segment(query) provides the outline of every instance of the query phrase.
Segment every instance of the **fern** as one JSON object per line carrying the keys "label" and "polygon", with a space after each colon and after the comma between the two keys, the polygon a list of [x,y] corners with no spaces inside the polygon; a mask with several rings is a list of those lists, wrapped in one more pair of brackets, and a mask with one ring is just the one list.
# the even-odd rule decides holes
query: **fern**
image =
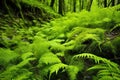
{"label": "fern", "polygon": [[33,53],[29,52],[28,53],[24,53],[21,57],[24,61],[25,60],[30,57],[33,56]]}
{"label": "fern", "polygon": [[32,71],[31,73],[28,69],[26,69],[23,67],[31,63],[28,62],[36,59],[34,58],[29,58],[27,59],[26,59],[22,61],[16,65],[7,66],[6,70],[1,73],[0,75],[0,79],[4,80],[5,78],[5,80],[10,79],[15,79],[18,80],[16,79],[20,80],[27,79],[32,75]]}
{"label": "fern", "polygon": [[[68,73],[70,80],[76,80],[76,76],[80,70],[81,72],[83,68],[83,64],[81,63],[77,64],[79,65],[75,64],[75,62],[73,60],[74,64],[73,63],[69,65],[68,65],[61,63],[55,64],[49,67],[50,74],[49,77],[50,80],[51,75],[54,73],[58,74],[58,72],[61,68],[63,73],[65,71]],[[77,60],[77,62],[78,62],[78,61]]]}
{"label": "fern", "polygon": [[[23,71],[21,75],[19,74],[20,75],[13,79],[16,80],[21,80],[30,79],[30,77],[32,74],[32,72],[30,72],[26,70],[27,71]],[[23,74],[23,72],[24,72],[24,73]]]}
{"label": "fern", "polygon": [[67,70],[70,80],[76,80],[76,76],[80,70],[79,71],[79,67],[72,65],[71,65],[67,67]]}
{"label": "fern", "polygon": [[58,63],[58,64],[53,65],[49,67],[50,75],[49,76],[49,80],[51,76],[55,71],[56,75],[60,69],[66,70],[65,69],[68,65],[62,63]]}
{"label": "fern", "polygon": [[[7,66],[9,64],[10,64],[11,61],[15,62],[15,59],[16,61],[19,56],[18,54],[13,51],[12,51],[9,49],[4,49],[0,48],[0,65]],[[1,63],[2,63],[2,64],[1,65]]]}
{"label": "fern", "polygon": [[[30,63],[30,61],[34,61],[36,58],[32,56],[31,55],[33,54],[26,55],[29,53],[26,53],[21,56],[22,60],[22,61],[16,64],[14,64],[7,66],[6,70],[2,72],[1,71],[0,78],[2,80],[6,80],[11,79],[20,80],[29,79],[32,74],[33,73],[29,71]],[[29,67],[27,68],[24,67],[27,66],[29,65]]]}
{"label": "fern", "polygon": [[43,54],[39,60],[39,65],[43,65],[46,64],[44,65],[52,64],[61,63],[60,59],[54,54],[52,53],[45,53],[44,56]]}
{"label": "fern", "polygon": [[32,52],[34,55],[35,56],[39,59],[43,54],[49,52],[49,48],[48,50],[49,46],[49,42],[41,37],[39,36],[35,36],[35,38],[33,44],[31,44],[31,48]]}
{"label": "fern", "polygon": [[109,60],[105,58],[102,58],[93,54],[87,53],[82,53],[84,54],[79,54],[74,56],[73,59],[76,58],[86,58],[95,60],[95,63],[99,63],[98,64],[102,62],[111,66],[114,67],[119,66],[117,64],[112,62]]}
{"label": "fern", "polygon": [[106,32],[102,29],[97,28],[95,29],[83,29],[86,31],[84,31],[77,36],[76,39],[78,42],[82,42],[86,40],[87,39],[92,39],[96,41],[98,43],[102,42],[104,38],[104,32]]}
{"label": "fern", "polygon": [[17,80],[29,79],[32,74],[32,72],[31,72],[26,69],[22,69],[24,68],[20,69],[15,66],[11,66],[13,67],[9,67],[7,70],[0,74],[0,79],[3,80],[13,79],[14,80],[14,79]]}
{"label": "fern", "polygon": [[97,74],[97,78],[100,80],[102,80],[106,79],[106,76],[110,78],[111,80],[116,79],[114,80],[119,80],[120,78],[120,68],[119,70],[118,66],[113,66],[115,67],[109,66],[106,64],[102,65],[100,64],[95,66],[94,66],[88,69],[89,70],[94,70],[98,69],[99,70]]}
{"label": "fern", "polygon": [[[13,49],[13,51],[8,49],[4,49],[0,48],[0,66],[4,66],[4,69],[0,71],[0,79],[3,80],[7,80],[11,79],[16,80],[30,80],[28,79],[37,80],[47,80],[52,78],[52,74],[54,76],[59,75],[59,72],[67,72],[65,73],[69,75],[70,80],[77,80],[77,75],[85,69],[88,68],[87,72],[88,71],[94,71],[98,70],[96,80],[119,80],[120,78],[120,72],[119,65],[105,58],[100,57],[93,54],[87,53],[86,53],[75,55],[75,53],[79,53],[84,52],[102,53],[101,49],[105,50],[112,49],[112,53],[119,53],[119,37],[110,42],[106,42],[104,41],[106,36],[104,35],[107,30],[112,30],[109,32],[111,32],[119,27],[120,18],[120,12],[115,10],[117,9],[115,6],[115,9],[109,8],[98,8],[96,0],[94,0],[92,7],[92,11],[90,12],[84,10],[79,13],[69,13],[65,16],[45,24],[46,25],[42,25],[42,27],[32,28],[26,29],[28,30],[21,29],[18,32],[19,35],[15,36],[13,36],[10,39],[6,33],[2,33],[2,39],[5,39],[2,44],[9,48],[10,47],[12,43],[16,43],[18,46]],[[48,10],[49,8],[40,3],[38,0],[21,0],[20,3],[25,4],[31,9],[31,7],[35,7],[31,10],[38,9],[38,11],[42,9],[44,10],[40,12],[43,16],[45,11],[47,14],[52,13],[54,16],[54,12],[50,10]],[[97,65],[93,65],[93,67],[87,68],[90,67],[85,65],[83,59],[90,59],[94,60]],[[41,25],[33,19],[33,24],[34,22],[36,26],[32,26],[35,27],[39,25]],[[103,44],[102,48],[101,48],[100,44],[104,43],[106,44]],[[12,61],[16,61],[17,63],[12,62]],[[29,40],[33,40],[30,42],[29,44]],[[98,46],[100,51],[98,52]],[[20,60],[19,60],[15,58],[20,58]],[[65,76],[63,74],[59,76]],[[106,49],[103,46],[107,47]],[[74,52],[69,52],[72,51]],[[92,65],[91,63],[90,66]],[[56,75],[53,74],[55,73]],[[31,78],[34,77],[36,78]]]}
{"label": "fern", "polygon": [[[55,39],[50,41],[49,42],[51,48],[49,49],[54,52],[64,52],[65,50],[65,46],[61,44],[60,45],[61,40],[59,39]],[[58,42],[59,40],[60,42]]]}
{"label": "fern", "polygon": [[63,44],[65,46],[65,50],[72,50],[74,48],[75,44],[75,40],[69,40],[71,41],[67,41],[67,42]]}
{"label": "fern", "polygon": [[97,11],[99,9],[98,6],[97,0],[93,0],[92,6],[91,7],[91,11]]}
{"label": "fern", "polygon": [[95,60],[95,63],[99,64],[88,69],[89,72],[89,70],[93,71],[97,69],[98,71],[99,69],[97,76],[98,80],[106,80],[107,78],[107,77],[111,79],[109,80],[118,79],[116,80],[120,79],[120,75],[119,77],[120,73],[120,69],[118,68],[119,66],[115,63],[110,61],[110,60],[96,56],[96,55],[88,53],[82,53],[84,54],[79,54],[74,56],[73,59],[80,58],[91,59]]}

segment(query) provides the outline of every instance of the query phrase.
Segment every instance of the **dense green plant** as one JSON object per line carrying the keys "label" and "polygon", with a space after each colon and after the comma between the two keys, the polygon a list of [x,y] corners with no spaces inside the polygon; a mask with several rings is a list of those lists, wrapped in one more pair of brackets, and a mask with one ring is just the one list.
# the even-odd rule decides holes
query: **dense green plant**
{"label": "dense green plant", "polygon": [[78,58],[91,59],[95,60],[93,61],[98,65],[95,65],[87,69],[89,70],[86,71],[94,71],[97,70],[95,71],[99,70],[98,71],[96,78],[93,74],[92,76],[94,76],[92,80],[108,80],[106,79],[115,80],[119,80],[120,78],[120,74],[119,70],[120,72],[119,65],[115,63],[110,61],[110,60],[100,57],[97,56],[93,54],[87,53],[83,53],[81,54],[75,55],[73,58],[73,59]]}
{"label": "dense green plant", "polygon": [[[87,79],[100,80],[106,80],[106,77],[112,80],[119,80],[120,78],[120,72],[118,60],[120,55],[119,54],[120,48],[119,50],[120,44],[120,36],[119,38],[120,32],[119,33],[120,27],[119,26],[120,22],[120,12],[116,10],[119,6],[111,8],[103,8],[105,9],[98,8],[95,12],[94,10],[90,12],[84,10],[80,13],[69,13],[65,16],[58,19],[52,21],[41,26],[37,25],[29,28],[16,29],[15,32],[11,30],[10,33],[5,27],[6,32],[2,32],[0,39],[1,38],[2,39],[0,43],[4,45],[4,47],[0,48],[0,79],[3,80],[13,79],[14,80],[69,80],[78,80],[80,79],[85,80],[87,76],[88,77],[90,77]],[[39,7],[42,6],[36,2],[32,3],[33,0],[29,0],[32,2],[30,3],[27,1],[22,0],[23,2],[24,3],[29,4],[35,7]],[[98,72],[98,73],[95,78],[94,73],[95,73]],[[84,74],[87,72],[89,74]]]}
{"label": "dense green plant", "polygon": [[18,80],[19,78],[19,80],[28,79],[32,73],[33,72],[30,72],[26,67],[25,69],[25,65],[28,65],[30,60],[31,60],[31,61],[35,59],[36,58],[29,57],[33,54],[31,53],[27,53],[23,54],[20,58],[20,55],[10,50],[4,49],[0,49],[1,54],[0,52],[1,57],[0,60],[3,62],[0,62],[5,64],[0,64],[2,68],[1,67],[0,78],[1,80],[12,79]]}

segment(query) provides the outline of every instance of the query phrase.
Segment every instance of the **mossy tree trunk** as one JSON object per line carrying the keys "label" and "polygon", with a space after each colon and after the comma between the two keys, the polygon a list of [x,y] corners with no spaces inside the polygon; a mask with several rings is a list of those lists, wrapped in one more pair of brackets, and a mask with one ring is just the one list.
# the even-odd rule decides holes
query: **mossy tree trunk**
{"label": "mossy tree trunk", "polygon": [[120,4],[120,0],[118,0],[117,3],[118,4]]}
{"label": "mossy tree trunk", "polygon": [[53,8],[54,6],[55,0],[51,0],[50,7]]}
{"label": "mossy tree trunk", "polygon": [[59,6],[58,13],[62,15],[64,15],[64,0],[59,0]]}
{"label": "mossy tree trunk", "polygon": [[115,6],[115,0],[112,0],[112,6]]}
{"label": "mossy tree trunk", "polygon": [[104,7],[107,7],[107,0],[104,0]]}
{"label": "mossy tree trunk", "polygon": [[86,10],[90,11],[93,0],[88,0],[87,3],[87,5]]}
{"label": "mossy tree trunk", "polygon": [[83,10],[84,6],[84,0],[79,0],[79,9],[80,11]]}
{"label": "mossy tree trunk", "polygon": [[73,0],[73,12],[76,12],[76,0]]}

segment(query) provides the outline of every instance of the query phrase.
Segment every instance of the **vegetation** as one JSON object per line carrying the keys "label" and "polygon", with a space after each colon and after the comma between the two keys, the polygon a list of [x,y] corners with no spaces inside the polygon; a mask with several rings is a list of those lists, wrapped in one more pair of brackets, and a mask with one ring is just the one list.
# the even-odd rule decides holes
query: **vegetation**
{"label": "vegetation", "polygon": [[0,0],[0,4],[3,8],[0,8],[0,80],[109,80],[120,80],[120,22],[120,9],[119,0]]}

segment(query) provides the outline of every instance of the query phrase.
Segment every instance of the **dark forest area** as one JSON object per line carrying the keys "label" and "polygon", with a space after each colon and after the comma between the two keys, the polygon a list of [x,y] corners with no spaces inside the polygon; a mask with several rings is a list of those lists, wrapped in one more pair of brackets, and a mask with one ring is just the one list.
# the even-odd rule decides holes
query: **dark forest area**
{"label": "dark forest area", "polygon": [[120,0],[0,0],[0,80],[120,80]]}

